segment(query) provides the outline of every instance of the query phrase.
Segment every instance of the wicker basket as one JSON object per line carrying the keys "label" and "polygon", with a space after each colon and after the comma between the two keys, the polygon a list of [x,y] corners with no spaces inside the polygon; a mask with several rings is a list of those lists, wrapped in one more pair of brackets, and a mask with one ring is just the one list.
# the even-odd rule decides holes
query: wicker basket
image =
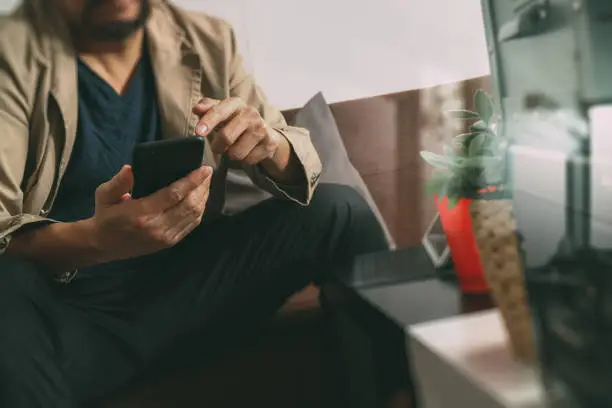
{"label": "wicker basket", "polygon": [[527,362],[535,362],[536,356],[531,312],[528,303],[525,281],[521,260],[518,252],[519,248],[516,232],[516,224],[511,200],[473,200],[470,205],[470,214],[483,269],[486,278],[494,301],[499,308],[509,336],[510,344],[517,359]]}

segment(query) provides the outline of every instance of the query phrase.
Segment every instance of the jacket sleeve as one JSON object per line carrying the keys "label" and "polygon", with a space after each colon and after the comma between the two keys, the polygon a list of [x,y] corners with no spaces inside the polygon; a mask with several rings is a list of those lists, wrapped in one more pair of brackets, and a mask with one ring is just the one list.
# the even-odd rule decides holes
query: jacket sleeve
{"label": "jacket sleeve", "polygon": [[261,89],[256,83],[254,79],[245,69],[242,58],[237,49],[235,34],[230,28],[231,36],[230,75],[229,79],[230,85],[230,96],[240,98],[257,109],[264,120],[275,130],[284,136],[289,142],[293,151],[300,162],[303,176],[300,182],[294,185],[282,185],[267,177],[259,166],[243,165],[245,171],[256,185],[277,197],[290,199],[306,206],[310,201],[319,179],[322,169],[322,165],[317,152],[310,139],[309,132],[305,129],[288,126],[282,114],[269,103]]}
{"label": "jacket sleeve", "polygon": [[46,223],[51,222],[43,217],[23,213],[23,192],[21,186],[24,175],[27,159],[29,143],[29,104],[28,90],[35,88],[28,85],[28,73],[23,69],[18,69],[17,65],[23,68],[28,66],[22,64],[19,60],[19,52],[11,49],[7,42],[1,41],[5,44],[0,44],[0,196],[0,255],[7,248],[12,234],[27,224]]}

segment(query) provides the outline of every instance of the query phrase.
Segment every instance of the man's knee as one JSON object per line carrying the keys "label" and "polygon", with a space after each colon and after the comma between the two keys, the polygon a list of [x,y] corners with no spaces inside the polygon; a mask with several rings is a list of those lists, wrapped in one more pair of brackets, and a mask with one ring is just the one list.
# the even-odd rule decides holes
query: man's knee
{"label": "man's knee", "polygon": [[324,223],[335,229],[340,239],[345,241],[352,249],[358,253],[377,251],[388,249],[388,244],[379,221],[368,203],[358,191],[351,187],[337,184],[320,184],[315,191],[310,206],[310,211],[316,222]]}
{"label": "man's knee", "polygon": [[370,207],[367,202],[359,192],[353,188],[348,186],[336,184],[327,184],[325,183],[318,186],[314,193],[310,206],[313,210],[323,212],[329,212],[348,211],[355,215],[359,216],[374,217]]}

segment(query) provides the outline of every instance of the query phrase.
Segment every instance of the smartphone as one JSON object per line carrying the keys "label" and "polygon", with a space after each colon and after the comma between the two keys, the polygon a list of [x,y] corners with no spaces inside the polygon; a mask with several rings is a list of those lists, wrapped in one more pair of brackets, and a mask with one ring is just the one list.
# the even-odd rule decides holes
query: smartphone
{"label": "smartphone", "polygon": [[134,178],[134,185],[132,197],[137,198],[146,197],[159,190],[186,176],[203,165],[203,161],[205,150],[205,138],[198,136],[191,136],[137,144],[133,151],[132,166]]}

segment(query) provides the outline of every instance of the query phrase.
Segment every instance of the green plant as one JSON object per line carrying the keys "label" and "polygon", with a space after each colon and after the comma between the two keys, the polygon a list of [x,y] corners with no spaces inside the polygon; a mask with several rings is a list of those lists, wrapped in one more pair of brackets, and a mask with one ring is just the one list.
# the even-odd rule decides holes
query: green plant
{"label": "green plant", "polygon": [[420,152],[422,158],[436,168],[431,179],[427,182],[425,188],[427,193],[438,195],[440,200],[447,195],[449,208],[454,207],[461,198],[487,198],[487,192],[490,187],[503,187],[506,161],[506,153],[507,145],[506,140],[497,134],[498,118],[495,113],[494,105],[490,96],[482,90],[477,90],[474,96],[475,111],[464,110],[450,111],[450,115],[457,119],[469,121],[468,133],[455,136],[452,142],[452,146],[444,145],[443,155],[425,151]]}

